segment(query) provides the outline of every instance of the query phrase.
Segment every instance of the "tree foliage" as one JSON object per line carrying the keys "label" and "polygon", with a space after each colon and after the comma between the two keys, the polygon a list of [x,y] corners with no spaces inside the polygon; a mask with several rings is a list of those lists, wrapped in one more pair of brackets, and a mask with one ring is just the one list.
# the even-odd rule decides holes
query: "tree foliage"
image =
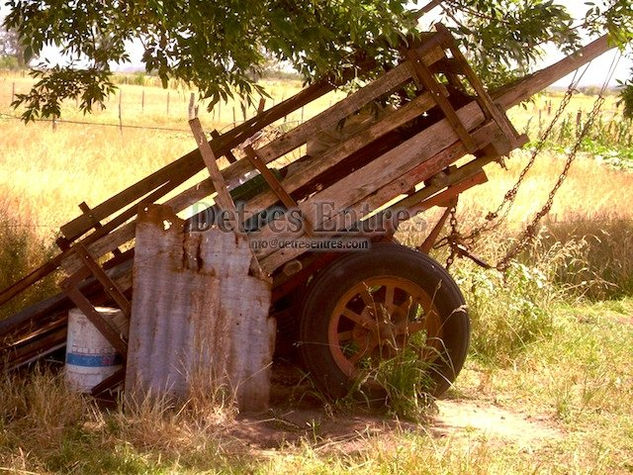
{"label": "tree foliage", "polygon": [[[40,63],[31,72],[38,79],[31,92],[17,96],[14,106],[25,105],[23,119],[60,115],[60,101],[66,98],[78,98],[83,111],[89,112],[115,89],[110,78],[111,68],[129,60],[126,47],[130,41],[140,41],[144,48],[143,61],[148,72],[157,72],[165,87],[171,79],[199,89],[201,96],[215,102],[236,93],[250,101],[254,95],[266,94],[255,81],[270,59],[289,63],[308,81],[351,69],[360,72],[370,58],[375,72],[398,61],[398,49],[409,35],[416,33],[417,18],[409,0],[274,0],[246,1],[224,0],[117,0],[113,1],[61,0],[6,0],[6,27],[17,31],[27,59],[38,56],[45,45],[56,45],[68,59],[68,65]],[[620,44],[629,42],[632,30],[630,0],[603,0],[592,6],[583,23],[576,26],[565,8],[548,0],[445,0],[441,2],[443,21],[452,28],[489,84],[498,84],[527,71],[542,54],[541,46],[551,41],[567,52],[579,46],[581,29],[591,33],[609,31]]]}
{"label": "tree foliage", "polygon": [[11,30],[3,28],[0,28],[0,58],[11,59],[17,68],[22,68],[25,66],[23,49],[18,34],[15,30]]}

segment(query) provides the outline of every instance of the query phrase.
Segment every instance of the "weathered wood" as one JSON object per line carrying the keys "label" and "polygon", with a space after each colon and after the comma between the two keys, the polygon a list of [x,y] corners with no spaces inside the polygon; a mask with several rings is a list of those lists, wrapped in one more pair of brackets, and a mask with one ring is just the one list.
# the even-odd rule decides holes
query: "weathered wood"
{"label": "weathered wood", "polygon": [[236,207],[231,196],[223,176],[216,162],[216,158],[207,139],[200,123],[199,119],[195,118],[188,122],[200,151],[201,155],[209,173],[212,184],[217,193],[216,201],[223,210],[228,210],[236,213]]}
{"label": "weathered wood", "polygon": [[453,202],[447,205],[446,209],[440,218],[431,231],[424,240],[417,248],[421,252],[427,254],[431,251],[438,239],[443,228],[451,213],[451,206],[455,206],[457,202],[454,200]]}
{"label": "weathered wood", "polygon": [[455,61],[457,62],[476,93],[475,98],[481,106],[488,118],[495,120],[501,129],[510,141],[514,148],[519,135],[506,115],[493,102],[483,84],[466,59],[452,36],[444,25],[437,23],[436,28],[439,32],[444,33],[451,52]]}
{"label": "weathered wood", "polygon": [[[92,209],[93,216],[100,221],[155,189],[166,183],[175,181],[181,184],[201,170],[204,164],[197,148],[136,183]],[[312,85],[290,98],[241,124],[220,137],[212,146],[216,148],[213,153],[219,157],[265,127],[282,118],[289,113],[309,103],[334,89],[335,85],[324,79]],[[89,220],[83,214],[60,228],[67,239],[73,240],[92,228]]]}
{"label": "weathered wood", "polygon": [[[269,144],[257,150],[258,155],[268,163],[298,147],[304,143],[316,133],[334,125],[339,121],[355,112],[365,105],[404,83],[412,77],[413,73],[410,62],[405,62],[382,75],[371,83],[345,98],[326,110],[300,125]],[[442,48],[434,48],[424,54],[424,60],[427,64],[431,64],[443,57]]]}
{"label": "weathered wood", "polygon": [[[166,207],[155,205],[139,213],[134,271],[134,292],[126,382],[126,397],[140,402],[148,396],[160,397],[164,395],[186,398],[196,394],[221,395],[235,397],[241,410],[259,410],[267,407],[270,383],[269,378],[275,332],[274,319],[267,318],[270,304],[270,283],[248,275],[251,257],[248,241],[243,237],[213,229],[204,232],[184,233],[184,222]],[[164,228],[163,221],[172,223],[168,230]]]}
{"label": "weathered wood", "polygon": [[576,70],[616,46],[609,43],[608,35],[605,35],[580,49],[575,53],[563,59],[556,63],[533,74],[502,87],[491,94],[496,103],[506,110],[522,102],[527,100],[535,94],[543,90],[555,82]]}
{"label": "weathered wood", "polygon": [[106,273],[90,254],[86,248],[81,242],[74,245],[75,253],[79,256],[85,266],[96,279],[100,282],[103,287],[105,292],[112,298],[123,312],[126,317],[129,318],[131,313],[131,305],[129,301],[125,296],[122,290],[114,280],[110,279]]}
{"label": "weathered wood", "polygon": [[[332,228],[332,224],[344,210],[354,210],[361,216],[363,208],[375,209],[399,194],[404,193],[412,187],[402,180],[410,170],[438,155],[442,150],[455,143],[458,139],[449,124],[443,120],[370,163],[350,176],[344,178],[322,192],[315,195],[300,206],[301,211],[312,219],[316,230]],[[272,272],[284,263],[302,254],[303,250],[296,248],[279,250],[257,249],[256,253],[265,271]],[[483,114],[477,104],[471,103],[459,111],[466,126],[473,129],[479,121],[485,120]],[[284,238],[267,226],[253,239],[266,240]],[[329,203],[334,211],[327,221],[319,220],[319,203]],[[381,188],[390,182],[405,185],[400,189],[393,190],[383,196],[390,195],[385,199],[376,197],[381,195]],[[278,222],[273,225],[276,229],[286,229]],[[465,154],[463,147],[459,157]],[[287,238],[298,238],[296,234]],[[460,143],[454,149],[459,150]]]}
{"label": "weathered wood", "polygon": [[120,368],[111,375],[105,379],[91,390],[91,396],[97,396],[117,386],[123,382],[125,377],[125,368]]}
{"label": "weathered wood", "polygon": [[[424,93],[401,108],[385,116],[379,121],[340,144],[321,156],[298,165],[294,171],[281,181],[282,185],[290,194],[308,182],[379,137],[399,127],[430,109],[435,104],[429,93]],[[211,195],[214,189],[209,179],[205,179],[177,196],[167,201],[166,205],[178,212]],[[135,223],[132,222],[102,238],[89,247],[90,252],[96,256],[100,256],[119,246],[133,239]],[[246,212],[255,212],[272,205],[276,202],[277,197],[273,191],[264,191],[248,202],[246,208]],[[236,179],[237,174],[226,168],[223,175],[233,185],[237,184]],[[64,266],[68,270],[76,270],[80,264],[70,256]]]}
{"label": "weathered wood", "polygon": [[[63,292],[28,307],[8,318],[0,321],[0,340],[20,329],[24,329],[28,331],[29,327],[37,327],[37,322],[48,318],[60,312],[63,312],[74,306]],[[106,271],[109,277],[117,282],[121,288],[126,289],[131,287],[131,261],[127,261],[113,268]],[[98,286],[95,279],[88,279],[80,284],[79,288],[82,293],[89,295],[94,292],[94,288]]]}
{"label": "weathered wood", "polygon": [[431,94],[433,98],[444,114],[448,122],[462,141],[469,152],[474,152],[476,149],[474,142],[450,103],[441,90],[439,85],[432,73],[424,62],[422,58],[418,57],[414,51],[408,50],[407,56],[415,69],[417,77]]}
{"label": "weathered wood", "polygon": [[125,359],[127,352],[127,343],[123,340],[121,336],[99,313],[88,299],[73,285],[64,289],[67,295],[84,314],[86,317],[119,353]]}

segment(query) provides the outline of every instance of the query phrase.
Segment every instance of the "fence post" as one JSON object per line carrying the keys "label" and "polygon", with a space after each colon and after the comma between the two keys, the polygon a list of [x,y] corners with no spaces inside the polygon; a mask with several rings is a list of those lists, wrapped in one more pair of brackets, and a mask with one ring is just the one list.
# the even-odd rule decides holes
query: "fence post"
{"label": "fence post", "polygon": [[237,127],[236,126],[236,111],[235,106],[234,104],[232,109],[233,115],[233,128]]}
{"label": "fence post", "polygon": [[55,116],[53,116],[52,121],[52,130],[55,132],[57,128],[57,125]]}
{"label": "fence post", "polygon": [[13,82],[12,85],[11,102],[12,103],[14,102],[15,98],[15,82]]}
{"label": "fence post", "polygon": [[166,114],[169,115],[170,97],[170,91],[167,92],[166,109]]}
{"label": "fence post", "polygon": [[582,123],[582,111],[580,108],[577,112],[576,117],[576,135],[577,137],[580,136]]}
{"label": "fence post", "polygon": [[119,125],[119,129],[121,134],[123,133],[122,116],[122,92],[120,89],[119,94],[118,113]]}
{"label": "fence post", "polygon": [[145,98],[145,93],[143,88],[142,92],[142,96],[141,101],[142,112],[144,112]]}

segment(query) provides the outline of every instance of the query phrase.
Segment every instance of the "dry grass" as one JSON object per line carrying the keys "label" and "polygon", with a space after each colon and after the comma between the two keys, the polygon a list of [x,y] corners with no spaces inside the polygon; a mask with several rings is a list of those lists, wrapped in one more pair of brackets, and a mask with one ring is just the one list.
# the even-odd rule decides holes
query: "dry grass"
{"label": "dry grass", "polygon": [[[157,401],[122,410],[103,411],[90,400],[66,391],[59,377],[42,370],[24,377],[3,375],[0,379],[0,470],[87,473],[221,472],[276,473],[306,472],[329,473],[491,473],[550,471],[556,473],[631,470],[633,449],[630,404],[633,371],[631,367],[631,301],[588,304],[584,297],[629,296],[633,290],[633,258],[628,250],[633,240],[633,214],[626,191],[633,187],[633,174],[609,169],[587,155],[580,157],[558,197],[538,241],[514,268],[506,282],[498,275],[460,262],[456,272],[471,307],[474,334],[471,358],[451,395],[491,401],[508,408],[519,406],[549,417],[565,434],[563,440],[528,450],[479,437],[462,443],[430,437],[424,426],[377,435],[361,433],[352,449],[338,440],[324,440],[314,435],[270,450],[250,446],[230,433],[236,414],[213,399],[196,398],[178,409]],[[77,204],[84,200],[92,206],[194,147],[190,133],[124,129],[60,124],[54,133],[47,122],[25,126],[16,121],[0,119],[0,226],[4,254],[0,253],[3,277],[22,272],[47,254],[48,244],[61,224],[77,215]],[[507,220],[494,234],[483,236],[476,251],[494,262],[544,201],[564,162],[560,155],[546,152],[529,175]],[[186,129],[188,93],[171,89],[170,115],[166,115],[166,91],[145,87],[146,110],[140,111],[141,86],[122,86],[123,123]],[[499,202],[527,160],[527,152],[518,152],[509,159],[507,172],[494,165],[489,167],[489,183],[463,194],[459,207],[460,221],[464,230],[478,222]],[[117,124],[117,98],[109,109],[83,119],[69,103],[64,117]],[[0,77],[0,112],[6,112],[13,80],[18,91],[28,85],[26,78]],[[201,113],[205,127],[222,129],[232,122],[232,106],[224,105],[222,115]],[[548,98],[539,98],[534,109],[512,111],[521,129]],[[297,83],[273,85],[276,102],[298,87]],[[571,108],[589,107],[592,98],[577,98]],[[419,243],[421,236],[413,233],[403,237],[411,243]],[[305,110],[305,119],[317,110]]]}

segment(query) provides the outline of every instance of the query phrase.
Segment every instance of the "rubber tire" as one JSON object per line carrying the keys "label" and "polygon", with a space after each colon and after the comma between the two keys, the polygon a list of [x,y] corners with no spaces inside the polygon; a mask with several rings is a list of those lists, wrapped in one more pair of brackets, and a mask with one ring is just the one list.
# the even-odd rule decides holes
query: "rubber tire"
{"label": "rubber tire", "polygon": [[441,319],[444,333],[444,353],[430,375],[434,384],[430,391],[437,398],[449,388],[461,370],[467,354],[470,336],[470,323],[463,296],[456,283],[439,263],[427,255],[397,244],[373,244],[371,251],[348,254],[335,261],[317,275],[308,290],[301,313],[299,325],[299,351],[301,360],[320,390],[336,399],[348,395],[355,384],[337,365],[329,349],[328,334],[329,319],[339,299],[357,283],[375,276],[388,275],[407,279],[417,284],[429,295],[434,295],[434,303]]}

